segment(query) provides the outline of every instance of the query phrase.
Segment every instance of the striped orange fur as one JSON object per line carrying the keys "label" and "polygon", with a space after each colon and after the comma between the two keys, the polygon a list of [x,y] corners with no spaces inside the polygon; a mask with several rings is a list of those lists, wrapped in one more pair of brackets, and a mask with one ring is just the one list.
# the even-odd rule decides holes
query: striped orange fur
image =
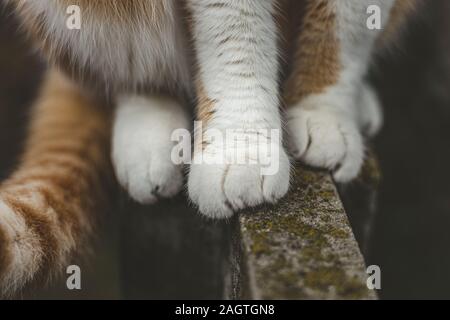
{"label": "striped orange fur", "polygon": [[85,96],[80,90],[57,71],[50,71],[47,77],[39,99],[35,104],[29,136],[21,162],[12,176],[0,185],[0,292],[7,295],[35,280],[45,280],[54,273],[63,270],[74,254],[82,249],[93,230],[94,222],[98,217],[98,206],[105,197],[103,181],[109,168],[108,152],[110,129],[109,118],[96,103]]}
{"label": "striped orange fur", "polygon": [[286,81],[285,87],[286,95],[285,97],[287,105],[291,105],[297,102],[303,97],[307,95],[321,92],[324,87],[334,84],[339,76],[339,59],[337,55],[339,48],[339,43],[335,33],[336,23],[334,15],[326,0],[306,0],[300,33],[297,39],[297,49],[293,58],[294,63],[289,77]]}

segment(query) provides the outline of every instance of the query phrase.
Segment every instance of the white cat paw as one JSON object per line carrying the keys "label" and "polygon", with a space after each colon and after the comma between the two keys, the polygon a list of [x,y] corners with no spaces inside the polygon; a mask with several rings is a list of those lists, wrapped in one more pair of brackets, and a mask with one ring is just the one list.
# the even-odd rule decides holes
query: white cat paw
{"label": "white cat paw", "polygon": [[377,94],[373,88],[369,84],[364,84],[361,88],[358,94],[357,104],[358,120],[360,129],[363,134],[369,137],[375,136],[380,130],[383,124],[383,113],[381,105]]}
{"label": "white cat paw", "polygon": [[123,153],[119,152],[113,156],[113,160],[117,178],[121,186],[128,191],[129,196],[136,201],[142,204],[152,204],[161,198],[168,198],[176,195],[181,189],[183,185],[183,176],[182,167],[172,164],[167,152],[151,145],[151,143],[145,144],[134,143],[129,146],[127,151]]}
{"label": "white cat paw", "polygon": [[128,191],[131,198],[142,204],[153,204],[160,198],[168,198],[177,194],[183,188],[183,167],[174,163],[170,157],[175,143],[171,141],[171,135],[175,129],[188,128],[188,120],[180,105],[172,99],[157,97],[147,98],[133,97],[122,100],[117,112],[113,133],[112,158],[117,178],[121,186]]}
{"label": "white cat paw", "polygon": [[363,139],[360,133],[356,122],[350,114],[339,112],[337,108],[333,109],[333,105],[323,108],[319,105],[307,106],[301,105],[290,108],[287,113],[287,124],[289,135],[289,143],[291,151],[294,157],[302,161],[306,164],[315,167],[324,168],[332,171],[334,179],[338,182],[347,182],[355,178],[358,174],[363,163],[364,151]]}
{"label": "white cat paw", "polygon": [[265,175],[263,166],[259,164],[191,164],[188,186],[190,199],[199,207],[200,212],[209,217],[214,218],[227,218],[232,216],[234,212],[249,207],[253,207],[265,203],[275,203],[287,193],[289,187],[290,167],[289,161],[285,152],[281,147],[277,146],[279,152],[278,163],[275,165],[276,169],[269,175]]}

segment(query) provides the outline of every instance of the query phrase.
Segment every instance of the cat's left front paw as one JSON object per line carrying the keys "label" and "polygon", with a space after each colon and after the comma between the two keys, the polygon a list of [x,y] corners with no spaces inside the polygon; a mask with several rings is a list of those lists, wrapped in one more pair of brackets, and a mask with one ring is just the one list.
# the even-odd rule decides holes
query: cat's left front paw
{"label": "cat's left front paw", "polygon": [[[289,187],[290,167],[288,158],[282,147],[277,145],[279,155],[276,159],[272,159],[271,168],[258,163],[237,164],[233,163],[228,164],[224,163],[210,164],[206,163],[192,164],[191,166],[188,185],[189,195],[193,202],[198,206],[201,213],[212,218],[227,218],[232,216],[234,212],[249,207],[253,207],[265,203],[275,203],[287,193]],[[203,153],[211,152],[211,146],[205,149]]]}
{"label": "cat's left front paw", "polygon": [[343,111],[343,106],[333,105],[328,102],[324,104],[320,96],[308,98],[305,102],[290,108],[287,112],[287,126],[289,134],[289,142],[291,151],[294,157],[309,165],[330,170],[334,178],[338,182],[348,182],[357,177],[363,163],[364,153],[364,148],[363,139],[359,129],[357,122],[349,110]]}

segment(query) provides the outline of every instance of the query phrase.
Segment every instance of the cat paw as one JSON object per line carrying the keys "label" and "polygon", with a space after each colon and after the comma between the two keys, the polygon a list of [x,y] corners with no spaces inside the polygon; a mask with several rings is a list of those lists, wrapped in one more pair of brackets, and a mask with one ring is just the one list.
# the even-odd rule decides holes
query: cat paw
{"label": "cat paw", "polygon": [[273,168],[276,169],[270,174],[264,174],[264,167],[260,164],[210,164],[204,163],[191,165],[188,186],[189,195],[192,201],[198,206],[201,213],[209,217],[221,219],[231,217],[234,212],[245,208],[257,206],[266,203],[275,203],[287,193],[289,187],[290,167],[289,161],[285,152],[281,147],[277,146],[279,153],[278,161]]}
{"label": "cat paw", "polygon": [[182,167],[173,165],[165,149],[158,148],[149,143],[132,143],[125,152],[118,152],[114,154],[113,161],[117,178],[120,184],[128,193],[130,197],[139,203],[144,204],[152,204],[156,202],[161,198],[169,198],[178,194],[183,185],[183,176]]}
{"label": "cat paw", "polygon": [[373,88],[369,84],[364,84],[361,88],[358,94],[359,94],[357,101],[358,119],[359,126],[362,133],[368,137],[372,137],[376,135],[380,130],[383,124],[383,113],[379,99],[377,94]]}
{"label": "cat paw", "polygon": [[289,134],[289,143],[291,151],[294,157],[308,165],[315,167],[324,168],[331,171],[336,182],[348,182],[357,177],[363,162],[364,152],[363,140],[356,122],[350,114],[342,112],[332,106],[324,107],[314,103],[314,100],[309,100],[308,104],[304,104],[290,108],[287,113],[287,126]]}
{"label": "cat paw", "polygon": [[142,204],[153,204],[160,198],[168,198],[177,194],[183,188],[183,167],[174,163],[171,154],[175,143],[170,139],[173,131],[182,128],[188,128],[188,118],[179,103],[172,99],[161,97],[131,97],[120,101],[113,130],[112,157],[117,179],[122,187],[127,190],[131,198]]}

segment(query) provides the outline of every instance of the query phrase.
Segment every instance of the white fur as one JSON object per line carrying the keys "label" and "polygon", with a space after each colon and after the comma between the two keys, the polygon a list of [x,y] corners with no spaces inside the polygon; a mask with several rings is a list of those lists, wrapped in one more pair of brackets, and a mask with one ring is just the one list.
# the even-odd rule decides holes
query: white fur
{"label": "white fur", "polygon": [[138,96],[124,96],[119,99],[118,103],[113,132],[113,144],[112,157],[117,177],[120,183],[129,193],[132,198],[141,203],[153,203],[160,197],[171,197],[179,192],[183,184],[182,166],[176,165],[171,161],[171,153],[175,143],[171,141],[171,136],[174,130],[183,128],[189,130],[189,118],[179,103],[172,99],[159,96],[142,97]]}
{"label": "white fur", "polygon": [[[95,73],[103,77],[106,83],[112,87],[116,84],[131,87],[145,86],[178,89],[192,95],[192,80],[184,32],[181,27],[182,20],[178,17],[176,0],[164,0],[166,9],[157,18],[159,24],[154,23],[152,12],[142,12],[125,20],[109,19],[88,12],[88,8],[81,7],[82,21],[81,30],[67,30],[66,25],[67,14],[62,6],[55,4],[54,0],[27,1],[26,9],[34,15],[43,15],[46,31],[59,46],[66,48],[71,53],[70,57],[80,65],[89,67]],[[121,96],[118,100],[118,108],[114,125],[112,157],[117,177],[120,183],[129,193],[132,198],[141,203],[153,203],[160,197],[169,197],[175,195],[181,189],[183,181],[182,168],[173,164],[169,155],[174,144],[169,140],[173,130],[189,127],[187,115],[177,101],[160,97]]]}
{"label": "white fur", "polygon": [[[210,145],[203,150],[203,156],[208,155],[214,157],[215,148],[223,149],[225,153],[244,155],[255,160],[255,164],[250,162],[245,164],[227,163],[210,164],[206,163],[191,165],[188,186],[190,198],[199,206],[200,211],[210,217],[217,218],[229,218],[234,212],[247,207],[253,207],[266,202],[275,203],[287,193],[289,186],[290,165],[289,159],[278,141],[272,146],[279,151],[276,158],[271,158],[270,161],[277,161],[278,169],[274,175],[264,174],[263,165],[257,159],[256,152],[265,146],[252,145],[248,148],[240,150],[238,149],[232,150],[230,145],[226,146]],[[268,140],[265,144],[271,144]]]}
{"label": "white fur", "polygon": [[358,116],[358,122],[360,126],[360,129],[366,136],[371,137],[375,136],[380,130],[383,124],[383,113],[378,96],[374,89],[367,83],[363,83],[358,91],[358,96],[356,102],[359,107],[357,110]]}
{"label": "white fur", "polygon": [[356,177],[362,164],[364,153],[364,147],[362,138],[356,123],[350,113],[338,109],[339,105],[321,99],[327,95],[315,95],[307,98],[302,102],[301,107],[295,107],[288,110],[287,117],[290,135],[289,139],[292,152],[294,156],[309,165],[328,169],[332,171],[335,179],[340,182],[346,182]]}
{"label": "white fur", "polygon": [[[277,29],[273,18],[274,0],[244,1],[222,0],[188,0],[194,16],[194,36],[200,71],[200,78],[207,96],[214,101],[214,114],[204,130],[251,129],[281,129],[277,80],[278,70]],[[189,179],[189,193],[193,201],[200,207],[200,211],[209,216],[218,217],[227,217],[234,211],[241,208],[258,204],[264,201],[274,202],[286,193],[289,185],[289,163],[280,143],[269,140],[265,143],[277,143],[280,150],[280,164],[278,174],[263,178],[257,164],[252,166],[226,165],[210,165],[204,164],[192,166]],[[224,147],[226,153],[231,145],[219,146],[209,145],[206,150]]]}
{"label": "white fur", "polygon": [[[224,129],[235,128],[266,129],[281,129],[277,81],[278,69],[277,30],[273,17],[275,0],[247,1],[223,0],[187,0],[193,12],[195,43],[201,79],[208,97],[215,101],[215,115],[209,124],[209,128]],[[128,83],[135,86],[142,84],[158,87],[176,84],[182,87],[185,91],[192,92],[189,66],[183,33],[180,29],[180,20],[177,15],[175,0],[166,0],[171,10],[167,10],[158,29],[145,18],[145,13],[133,23],[121,23],[96,19],[82,9],[82,27],[81,31],[67,30],[65,26],[67,15],[63,9],[51,0],[29,1],[29,9],[36,15],[43,14],[48,34],[62,47],[67,47],[78,64],[89,66],[95,72],[104,76],[107,83]],[[144,203],[154,202],[157,186],[162,197],[175,194],[181,186],[181,169],[173,164],[168,157],[173,144],[169,140],[169,131],[187,127],[184,117],[179,118],[183,111],[172,103],[134,97],[119,101],[113,140],[113,159],[118,179],[135,200]],[[287,160],[281,162],[279,176],[266,180],[278,182],[273,185],[266,183],[266,199],[280,198],[288,190],[289,165]],[[217,176],[208,177],[201,172],[199,174],[213,186],[222,180]],[[240,179],[239,175],[232,175],[229,185],[238,185]],[[206,197],[211,194],[210,189],[206,188],[202,191]],[[256,184],[263,178],[250,175]],[[209,171],[208,166],[198,166],[199,170]],[[129,62],[130,51],[134,57],[132,66]],[[287,159],[286,154],[281,150],[281,158]],[[244,169],[239,171],[243,177],[247,176]],[[277,146],[282,150],[281,143],[277,141]],[[277,190],[272,197],[272,188]],[[239,193],[232,197],[240,197]]]}
{"label": "white fur", "polygon": [[[87,66],[96,74],[104,77],[105,82],[113,87],[115,83],[124,84],[130,87],[136,87],[140,85],[146,85],[154,87],[162,87],[179,88],[191,92],[191,79],[185,36],[180,24],[182,20],[177,15],[175,0],[164,0],[168,9],[163,13],[164,17],[158,17],[159,23],[157,28],[152,20],[152,13],[143,12],[137,17],[121,21],[106,19],[88,12],[88,8],[81,8],[81,30],[69,30],[66,26],[66,21],[69,16],[61,5],[56,5],[57,0],[34,0],[26,2],[26,7],[34,16],[43,15],[48,36],[61,47],[67,48],[71,54],[71,58],[82,66]],[[130,53],[132,57],[130,64]]]}
{"label": "white fur", "polygon": [[290,137],[290,144],[296,157],[310,165],[329,169],[333,171],[334,177],[338,182],[348,182],[357,176],[362,165],[364,153],[364,146],[360,130],[368,125],[368,134],[374,134],[381,125],[381,114],[376,96],[370,88],[361,85],[370,63],[371,56],[375,42],[380,33],[380,30],[368,30],[366,23],[368,17],[366,10],[369,5],[378,5],[382,10],[382,20],[385,24],[388,20],[394,0],[364,0],[360,1],[342,0],[334,0],[329,2],[336,14],[337,24],[336,33],[339,43],[340,51],[338,52],[342,68],[338,82],[334,85],[326,89],[324,93],[310,96],[305,99],[295,106],[290,106],[287,114]]}

